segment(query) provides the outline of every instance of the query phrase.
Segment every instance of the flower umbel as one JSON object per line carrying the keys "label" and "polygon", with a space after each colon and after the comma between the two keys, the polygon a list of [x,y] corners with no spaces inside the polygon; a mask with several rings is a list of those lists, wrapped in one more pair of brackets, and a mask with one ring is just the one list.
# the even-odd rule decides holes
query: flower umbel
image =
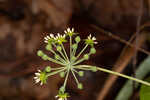
{"label": "flower umbel", "polygon": [[[67,81],[70,74],[72,74],[77,84],[77,88],[80,89],[84,88],[83,87],[83,84],[78,81],[77,74],[79,77],[83,77],[85,72],[80,70],[91,70],[92,72],[92,68],[81,67],[78,64],[84,61],[89,59],[91,54],[95,54],[96,52],[95,47],[94,49],[94,44],[97,44],[96,39],[96,38],[91,36],[91,35],[86,39],[85,40],[86,45],[84,47],[80,52],[76,52],[78,48],[78,44],[79,44],[81,40],[80,36],[76,36],[73,41],[73,35],[78,35],[74,32],[74,28],[71,29],[69,28],[63,32],[65,32],[65,34],[56,33],[58,34],[55,36],[52,34],[49,35],[44,38],[46,40],[43,42],[48,43],[46,46],[46,50],[47,50],[53,54],[53,56],[49,56],[42,51],[40,49],[37,54],[39,56],[44,60],[47,60],[55,63],[61,65],[60,67],[56,68],[46,67],[44,71],[43,72],[39,70],[38,71],[38,72],[34,74],[36,75],[34,78],[36,83],[41,82],[40,84],[42,85],[42,84],[46,83],[46,81],[48,77],[59,73],[60,77],[65,78],[64,83],[60,88],[57,96],[58,100],[67,100],[67,97],[69,97],[68,93],[65,92],[66,90]],[[68,54],[63,44],[63,43],[67,42],[66,36],[67,37],[68,35],[69,39],[70,49],[69,47],[70,53]],[[90,47],[89,51],[87,51],[87,47]],[[83,52],[86,52],[84,55]],[[70,56],[67,55],[71,54],[70,55]]]}
{"label": "flower umbel", "polygon": [[[77,75],[80,77],[82,77],[84,76],[84,72],[85,70],[89,70],[95,72],[98,70],[101,71],[116,75],[144,84],[150,86],[150,83],[132,77],[116,72],[103,68],[94,66],[86,65],[77,65],[80,63],[84,61],[89,59],[91,55],[96,53],[96,49],[94,48],[94,44],[97,44],[96,39],[95,37],[90,34],[84,41],[85,41],[85,46],[78,52],[77,53],[78,45],[81,40],[80,36],[76,36],[73,41],[72,35],[76,35],[73,28],[72,29],[68,28],[65,32],[64,30],[65,34],[64,35],[60,35],[58,32],[57,36],[55,36],[52,34],[49,35],[44,38],[44,42],[47,43],[46,48],[46,50],[52,53],[54,55],[49,56],[46,54],[41,50],[38,51],[37,54],[39,56],[44,60],[46,61],[50,61],[52,62],[60,65],[60,67],[56,68],[52,68],[49,66],[48,66],[43,70],[45,71],[37,70],[39,71],[35,73],[35,78],[34,76],[35,83],[39,83],[40,81],[40,85],[41,85],[45,84],[49,76],[55,75],[59,73],[60,77],[65,78],[63,84],[59,89],[58,95],[56,95],[56,98],[58,98],[58,100],[67,100],[67,97],[69,97],[68,93],[66,93],[66,87],[68,78],[71,73],[73,77],[77,84],[77,88],[79,89],[83,89],[83,84],[80,82],[79,81]],[[69,38],[69,44],[70,44],[69,48],[70,52],[70,56],[67,55],[69,55],[66,51],[65,47],[64,47],[63,43],[67,42],[67,35]],[[90,47],[91,48],[87,50],[88,47]]]}

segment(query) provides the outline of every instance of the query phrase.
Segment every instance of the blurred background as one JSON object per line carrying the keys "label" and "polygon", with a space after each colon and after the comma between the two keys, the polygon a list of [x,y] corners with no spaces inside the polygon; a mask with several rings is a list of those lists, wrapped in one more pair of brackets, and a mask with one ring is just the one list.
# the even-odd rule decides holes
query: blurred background
{"label": "blurred background", "polygon": [[[37,50],[42,49],[40,50],[45,50],[45,45],[42,38],[50,33],[63,33],[63,30],[70,26],[70,28],[74,27],[76,32],[80,33],[81,38],[85,38],[90,34],[96,36],[98,43],[96,46],[97,52],[95,55],[91,56],[89,61],[83,62],[86,64],[94,65],[105,68],[120,72],[125,74],[135,76],[136,70],[140,65],[146,58],[150,53],[150,40],[149,29],[150,21],[149,23],[150,15],[150,0],[82,0],[0,0],[0,100],[55,100],[55,95],[57,95],[58,89],[62,85],[64,80],[59,77],[58,75],[50,77],[47,84],[42,86],[36,85],[33,79],[35,73],[39,69],[43,69],[46,65],[55,66],[53,63],[44,61],[39,58],[36,54]],[[122,87],[125,85],[126,79],[115,76],[113,76],[103,72],[98,72],[94,73],[87,71],[85,74],[84,78],[78,78],[84,84],[84,90],[77,90],[74,80],[70,77],[68,82],[67,89],[71,96],[68,100],[118,100],[120,99],[115,99]],[[131,93],[127,100],[139,100],[139,87],[135,87],[133,82]],[[146,79],[149,75],[150,69],[145,75],[143,75],[142,79]]]}

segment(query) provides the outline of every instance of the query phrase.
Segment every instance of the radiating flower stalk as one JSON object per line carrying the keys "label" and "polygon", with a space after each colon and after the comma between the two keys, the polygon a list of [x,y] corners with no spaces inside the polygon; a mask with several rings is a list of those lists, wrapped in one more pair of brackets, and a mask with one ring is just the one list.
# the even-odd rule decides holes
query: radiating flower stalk
{"label": "radiating flower stalk", "polygon": [[[46,67],[43,71],[39,70],[35,73],[35,77],[34,78],[36,83],[40,82],[40,85],[46,84],[46,82],[49,76],[55,75],[59,73],[60,77],[64,78],[64,83],[59,89],[58,95],[56,95],[56,98],[58,98],[58,100],[68,100],[66,99],[70,96],[69,95],[66,91],[66,87],[68,78],[70,74],[72,74],[75,80],[78,89],[83,89],[83,87],[82,83],[78,81],[77,75],[81,77],[85,76],[84,75],[84,71],[89,70],[95,72],[98,70],[116,75],[129,79],[133,80],[140,83],[150,86],[150,83],[137,79],[132,77],[115,72],[102,68],[94,66],[86,65],[78,65],[82,62],[89,59],[91,55],[96,53],[96,49],[94,47],[95,44],[97,44],[96,39],[94,36],[93,38],[91,34],[85,39],[84,40],[85,45],[81,51],[77,53],[78,45],[81,41],[81,39],[79,35],[76,32],[75,33],[73,27],[72,29],[68,28],[68,29],[64,31],[64,34],[61,34],[57,33],[56,35],[52,34],[49,35],[44,38],[44,42],[46,43],[46,50],[47,50],[53,54],[53,57],[50,57],[42,51],[40,49],[37,53],[37,55],[41,57],[43,60],[47,60],[60,65],[61,66],[57,68],[53,68],[49,66]],[[70,47],[69,48],[70,53],[67,53],[65,47],[64,48],[64,43],[69,42]],[[68,39],[70,40],[67,40]]]}

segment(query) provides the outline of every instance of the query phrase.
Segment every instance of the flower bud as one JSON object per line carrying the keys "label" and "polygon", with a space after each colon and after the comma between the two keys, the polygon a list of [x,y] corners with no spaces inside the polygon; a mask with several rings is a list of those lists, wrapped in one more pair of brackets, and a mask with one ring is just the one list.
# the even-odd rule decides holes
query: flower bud
{"label": "flower bud", "polygon": [[59,90],[60,92],[64,93],[65,91],[65,90],[64,86],[61,86]]}
{"label": "flower bud", "polygon": [[79,76],[83,77],[84,76],[84,72],[82,71],[80,71],[78,72]]}
{"label": "flower bud", "polygon": [[89,59],[89,55],[87,54],[86,54],[83,56],[85,60],[88,60]]}
{"label": "flower bud", "polygon": [[47,45],[46,46],[46,50],[50,51],[52,48],[53,47],[49,44]]}
{"label": "flower bud", "polygon": [[57,51],[61,51],[62,50],[61,46],[57,46],[56,50],[57,48]]}
{"label": "flower bud", "polygon": [[77,89],[83,89],[83,87],[82,83],[79,83],[77,87],[79,88]]}
{"label": "flower bud", "polygon": [[43,60],[48,60],[48,56],[44,54],[42,57]]}
{"label": "flower bud", "polygon": [[77,49],[77,44],[73,44],[72,47],[73,49]]}
{"label": "flower bud", "polygon": [[40,50],[38,50],[37,55],[41,57],[45,54]]}
{"label": "flower bud", "polygon": [[79,36],[78,35],[75,39],[76,43],[79,43],[81,40]]}
{"label": "flower bud", "polygon": [[96,53],[96,49],[92,47],[90,50],[91,55],[92,54],[95,54]]}
{"label": "flower bud", "polygon": [[60,75],[61,78],[64,78],[65,74],[65,72],[61,72]]}
{"label": "flower bud", "polygon": [[59,55],[55,55],[55,59],[59,60],[58,59],[61,57]]}
{"label": "flower bud", "polygon": [[50,72],[51,71],[51,67],[49,66],[48,65],[45,69],[46,72]]}

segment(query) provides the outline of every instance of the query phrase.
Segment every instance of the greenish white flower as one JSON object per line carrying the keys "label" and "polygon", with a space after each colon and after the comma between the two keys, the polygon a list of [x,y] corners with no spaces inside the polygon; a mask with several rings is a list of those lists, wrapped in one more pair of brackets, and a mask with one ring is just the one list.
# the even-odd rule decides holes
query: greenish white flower
{"label": "greenish white flower", "polygon": [[65,33],[66,34],[70,36],[74,35],[75,34],[74,29],[75,28],[69,29],[71,28],[66,28],[68,29],[64,31]]}
{"label": "greenish white flower", "polygon": [[58,98],[58,100],[67,100],[67,97],[69,97],[68,93],[60,93],[54,97]]}
{"label": "greenish white flower", "polygon": [[96,43],[96,38],[91,36],[91,33],[87,38],[86,40],[85,38],[85,43],[91,45],[99,43],[97,41]]}
{"label": "greenish white flower", "polygon": [[55,42],[60,44],[67,41],[66,40],[66,38],[65,40],[66,36],[64,33],[64,35],[60,35],[58,32],[56,37],[54,37]]}
{"label": "greenish white flower", "polygon": [[46,40],[43,42],[48,43],[49,43],[53,41],[54,40],[54,36],[55,35],[51,34],[43,38]]}
{"label": "greenish white flower", "polygon": [[35,83],[39,83],[40,81],[40,85],[44,85],[42,84],[46,83],[47,78],[46,73],[41,71],[42,70],[37,70],[39,71],[35,73],[35,78],[34,76]]}

